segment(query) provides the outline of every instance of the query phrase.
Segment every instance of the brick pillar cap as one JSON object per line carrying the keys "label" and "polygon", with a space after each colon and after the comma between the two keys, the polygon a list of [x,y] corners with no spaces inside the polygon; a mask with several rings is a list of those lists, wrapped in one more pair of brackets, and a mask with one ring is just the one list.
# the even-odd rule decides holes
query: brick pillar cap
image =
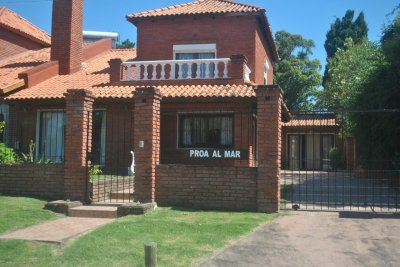
{"label": "brick pillar cap", "polygon": [[243,60],[246,64],[248,61],[248,59],[245,55],[241,54],[235,54],[237,55],[233,55],[229,58],[231,58],[231,60]]}
{"label": "brick pillar cap", "polygon": [[67,89],[67,92],[65,93],[64,94],[65,97],[84,97],[95,98],[94,94],[89,90],[85,89]]}
{"label": "brick pillar cap", "polygon": [[108,61],[110,63],[108,64],[113,64],[122,63],[122,59],[120,58],[113,58]]}
{"label": "brick pillar cap", "polygon": [[157,95],[161,97],[161,93],[159,88],[153,87],[139,87],[134,90],[133,93],[135,97],[138,96],[143,96],[147,95],[148,96],[153,95]]}
{"label": "brick pillar cap", "polygon": [[255,88],[255,90],[256,94],[265,93],[278,93],[283,94],[283,90],[277,85],[257,85]]}

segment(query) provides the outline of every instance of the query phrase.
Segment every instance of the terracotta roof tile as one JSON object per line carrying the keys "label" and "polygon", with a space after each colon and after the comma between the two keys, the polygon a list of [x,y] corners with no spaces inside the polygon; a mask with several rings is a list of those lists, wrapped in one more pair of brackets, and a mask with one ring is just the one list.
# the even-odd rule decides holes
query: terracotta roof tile
{"label": "terracotta roof tile", "polygon": [[232,1],[226,0],[199,0],[197,1],[191,2],[183,4],[171,6],[133,14],[128,15],[127,18],[132,19],[138,18],[166,16],[183,15],[208,14],[227,13],[238,13],[257,12],[263,9],[262,8],[250,5],[238,3]]}
{"label": "terracotta roof tile", "polygon": [[13,85],[23,80],[18,79],[18,74],[24,71],[46,62],[48,62],[50,58],[50,48],[45,48],[40,50],[34,51],[28,51],[6,59],[1,61],[0,62],[0,89],[8,87]]}
{"label": "terracotta roof tile", "polygon": [[333,114],[321,114],[310,114],[306,115],[302,114],[303,115],[293,115],[293,117],[289,122],[283,123],[284,128],[285,127],[316,127],[316,128],[320,127],[335,126],[339,126],[339,125]]}
{"label": "terracotta roof tile", "polygon": [[[120,58],[124,61],[133,59],[136,55],[136,50],[132,49],[127,49],[121,50],[117,49],[109,52],[82,64],[83,68],[80,72],[70,75],[57,76],[30,88],[22,90],[11,95],[6,98],[10,100],[23,99],[59,99],[64,98],[63,94],[70,88],[78,88],[87,89],[93,92],[96,98],[132,98],[135,86],[115,86],[109,84],[109,69],[108,61],[112,58]],[[253,87],[246,85],[190,85],[186,86],[159,86],[161,93],[164,97],[251,97],[255,95]]]}
{"label": "terracotta roof tile", "polygon": [[9,30],[26,37],[41,44],[45,46],[50,46],[51,42],[51,38],[49,34],[22,17],[10,10],[4,7],[0,7],[0,27],[3,27]]}

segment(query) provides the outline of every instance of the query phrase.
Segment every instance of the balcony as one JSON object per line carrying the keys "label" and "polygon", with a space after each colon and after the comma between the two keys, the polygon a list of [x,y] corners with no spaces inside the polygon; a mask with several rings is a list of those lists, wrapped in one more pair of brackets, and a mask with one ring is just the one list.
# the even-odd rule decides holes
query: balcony
{"label": "balcony", "polygon": [[113,59],[109,61],[111,70],[110,82],[120,82],[138,84],[149,84],[152,82],[158,84],[167,84],[171,82],[176,83],[188,83],[192,84],[201,83],[205,81],[212,83],[238,83],[249,82],[251,71],[247,64],[247,58],[242,55],[235,55],[228,58],[206,59],[176,60],[142,61],[129,61],[123,62],[119,59]]}

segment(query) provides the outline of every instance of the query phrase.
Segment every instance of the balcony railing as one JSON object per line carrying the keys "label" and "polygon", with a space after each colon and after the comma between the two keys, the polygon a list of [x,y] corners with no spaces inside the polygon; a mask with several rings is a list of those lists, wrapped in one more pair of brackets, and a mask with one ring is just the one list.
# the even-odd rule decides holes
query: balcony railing
{"label": "balcony railing", "polygon": [[122,81],[144,81],[167,80],[180,80],[203,79],[225,79],[229,78],[228,67],[228,63],[232,60],[229,58],[221,58],[217,59],[204,59],[182,60],[143,61],[130,61],[122,63],[123,77]]}

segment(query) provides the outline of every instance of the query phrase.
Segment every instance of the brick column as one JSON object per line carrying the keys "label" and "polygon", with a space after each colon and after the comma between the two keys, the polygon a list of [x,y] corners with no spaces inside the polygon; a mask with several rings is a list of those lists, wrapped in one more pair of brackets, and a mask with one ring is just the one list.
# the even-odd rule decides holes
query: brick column
{"label": "brick column", "polygon": [[230,77],[234,79],[239,79],[244,81],[245,71],[245,69],[247,65],[248,60],[246,56],[244,55],[233,55],[230,57],[231,61],[231,68],[229,72]]}
{"label": "brick column", "polygon": [[134,136],[135,168],[135,193],[134,197],[135,201],[146,202],[154,202],[155,198],[155,167],[159,164],[160,150],[160,105],[161,97],[159,89],[151,87],[149,88],[138,88],[134,93],[134,99],[135,103],[134,112]]}
{"label": "brick column", "polygon": [[92,125],[92,114],[94,98],[93,94],[89,91],[84,89],[69,89],[65,95],[66,99],[66,123],[65,146],[65,163],[64,194],[65,198],[73,200],[87,201],[89,197],[87,194],[88,190],[87,161],[87,153],[91,151]]}
{"label": "brick column", "polygon": [[283,100],[282,95],[282,91],[278,86],[258,86],[256,90],[257,102],[257,154],[258,166],[257,189],[257,199],[258,211],[267,212],[274,212],[279,211],[280,193],[280,173],[281,151],[281,105]]}
{"label": "brick column", "polygon": [[110,69],[110,83],[120,82],[121,80],[121,70],[122,60],[119,58],[112,58],[114,59],[110,59],[109,63]]}

